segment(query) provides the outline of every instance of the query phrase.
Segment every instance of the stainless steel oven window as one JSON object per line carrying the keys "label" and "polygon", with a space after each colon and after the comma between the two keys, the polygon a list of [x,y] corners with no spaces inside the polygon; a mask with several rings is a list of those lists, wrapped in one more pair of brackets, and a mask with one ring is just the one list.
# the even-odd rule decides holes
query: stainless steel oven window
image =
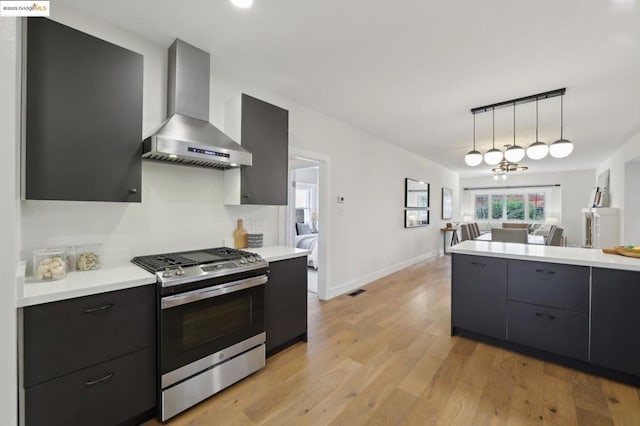
{"label": "stainless steel oven window", "polygon": [[183,350],[190,350],[195,347],[206,344],[217,339],[230,335],[239,330],[247,329],[251,325],[252,297],[246,297],[244,298],[230,300],[190,312],[185,313],[182,320],[182,346]]}

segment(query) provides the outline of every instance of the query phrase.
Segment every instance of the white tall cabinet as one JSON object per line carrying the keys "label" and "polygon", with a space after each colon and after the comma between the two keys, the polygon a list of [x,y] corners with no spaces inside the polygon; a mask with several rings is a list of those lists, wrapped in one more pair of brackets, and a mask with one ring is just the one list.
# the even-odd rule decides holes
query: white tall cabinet
{"label": "white tall cabinet", "polygon": [[589,248],[598,248],[613,247],[619,245],[619,208],[586,208],[581,210],[582,214],[582,246]]}

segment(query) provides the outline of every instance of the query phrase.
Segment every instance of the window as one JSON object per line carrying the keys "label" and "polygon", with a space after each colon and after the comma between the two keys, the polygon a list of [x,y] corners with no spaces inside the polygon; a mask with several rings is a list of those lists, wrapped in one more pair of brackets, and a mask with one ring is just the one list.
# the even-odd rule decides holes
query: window
{"label": "window", "polygon": [[[311,218],[310,216],[311,212],[312,194],[312,189],[309,187],[303,187],[301,188],[296,188],[295,193],[295,208],[303,211],[304,213],[303,219],[304,223],[310,223]],[[295,220],[300,221],[299,217]]]}
{"label": "window", "polygon": [[524,195],[520,194],[512,194],[507,196],[507,220],[524,220],[525,216],[525,199]]}
{"label": "window", "polygon": [[492,203],[491,201],[492,211],[491,218],[499,220],[503,218],[504,214],[504,207],[505,195],[492,195]]}
{"label": "window", "polygon": [[535,221],[544,220],[545,214],[545,198],[544,194],[528,194],[529,202],[529,216],[528,214],[529,219]]}
{"label": "window", "polygon": [[516,193],[476,194],[474,197],[474,215],[476,220],[496,220],[500,221],[511,220],[539,222],[544,221],[545,217],[546,201],[546,193]]}
{"label": "window", "polygon": [[475,195],[475,215],[476,219],[480,220],[484,220],[488,219],[489,195]]}

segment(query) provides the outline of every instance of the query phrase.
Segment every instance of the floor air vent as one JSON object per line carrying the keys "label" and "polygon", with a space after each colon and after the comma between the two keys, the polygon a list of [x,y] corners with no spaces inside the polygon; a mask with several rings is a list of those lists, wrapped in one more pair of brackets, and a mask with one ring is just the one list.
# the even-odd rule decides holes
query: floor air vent
{"label": "floor air vent", "polygon": [[359,289],[357,290],[350,293],[349,292],[349,296],[354,297],[359,295],[365,292],[365,290],[361,289]]}

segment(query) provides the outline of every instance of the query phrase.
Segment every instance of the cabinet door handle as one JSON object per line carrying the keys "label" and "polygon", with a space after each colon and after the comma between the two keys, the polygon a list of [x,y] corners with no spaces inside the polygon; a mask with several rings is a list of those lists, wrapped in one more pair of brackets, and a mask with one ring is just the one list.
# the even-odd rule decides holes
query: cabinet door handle
{"label": "cabinet door handle", "polygon": [[250,198],[250,196],[246,194],[243,194],[242,197],[245,198]]}
{"label": "cabinet door handle", "polygon": [[136,194],[137,193],[137,189],[136,188],[132,188],[128,191],[132,194]]}
{"label": "cabinet door handle", "polygon": [[487,266],[486,265],[486,263],[476,262],[471,262],[471,265],[483,267]]}
{"label": "cabinet door handle", "polygon": [[535,315],[542,318],[553,320],[555,319],[555,316],[547,314],[541,313],[536,313]]}
{"label": "cabinet door handle", "polygon": [[555,273],[555,271],[543,269],[536,269],[536,272],[548,275],[554,275]]}
{"label": "cabinet door handle", "polygon": [[110,303],[99,307],[92,308],[88,308],[84,309],[83,313],[89,314],[96,313],[104,311],[111,309],[114,305]]}
{"label": "cabinet door handle", "polygon": [[85,382],[84,385],[88,387],[93,386],[106,381],[112,378],[115,374],[115,372],[111,372],[105,375],[105,376],[95,380],[90,380]]}

